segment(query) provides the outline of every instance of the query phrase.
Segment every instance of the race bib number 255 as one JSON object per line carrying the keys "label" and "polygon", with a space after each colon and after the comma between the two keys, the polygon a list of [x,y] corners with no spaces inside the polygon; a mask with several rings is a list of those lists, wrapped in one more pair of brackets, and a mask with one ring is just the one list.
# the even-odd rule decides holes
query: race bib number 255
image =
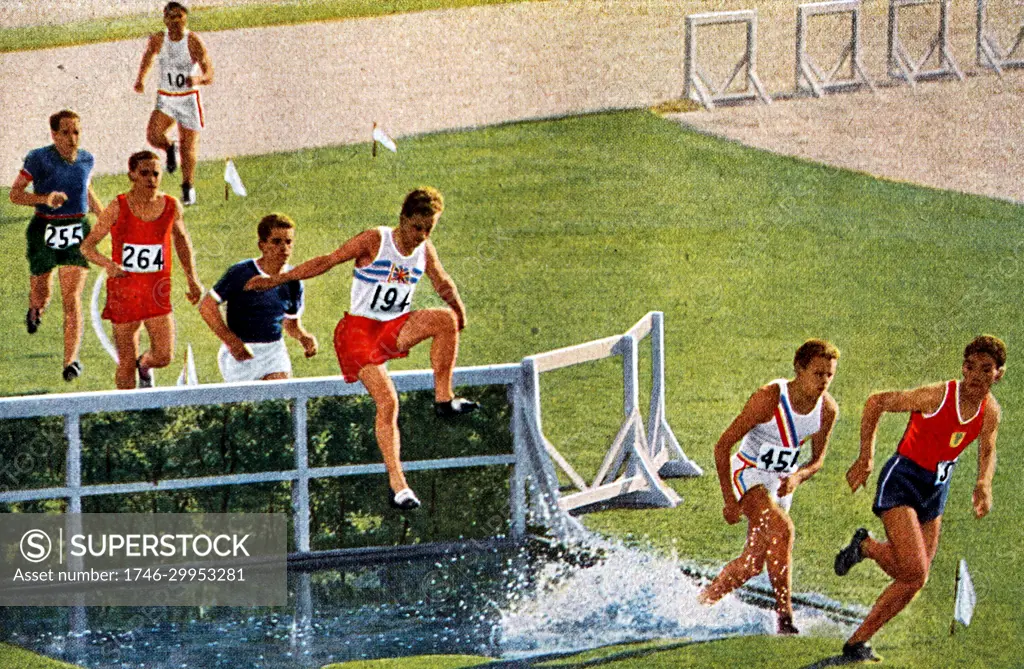
{"label": "race bib number 255", "polygon": [[84,231],[82,222],[63,225],[47,224],[45,231],[44,241],[49,248],[56,250],[63,250],[81,243],[84,238]]}

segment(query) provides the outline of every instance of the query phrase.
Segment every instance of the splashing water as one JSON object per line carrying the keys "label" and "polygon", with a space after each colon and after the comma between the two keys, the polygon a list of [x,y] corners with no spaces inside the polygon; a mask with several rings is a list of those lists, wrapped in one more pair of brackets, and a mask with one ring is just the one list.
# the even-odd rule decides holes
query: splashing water
{"label": "splashing water", "polygon": [[[627,642],[673,638],[701,641],[730,636],[774,633],[776,623],[774,611],[750,604],[735,596],[728,596],[712,607],[697,603],[701,586],[691,577],[684,574],[676,556],[660,556],[608,541],[595,540],[595,546],[604,557],[595,565],[580,567],[561,562],[545,562],[534,575],[532,587],[511,598],[509,605],[502,610],[496,626],[496,644],[503,656],[512,658],[530,655],[576,651]],[[818,634],[838,635],[850,631],[813,608],[795,611],[797,627]]]}

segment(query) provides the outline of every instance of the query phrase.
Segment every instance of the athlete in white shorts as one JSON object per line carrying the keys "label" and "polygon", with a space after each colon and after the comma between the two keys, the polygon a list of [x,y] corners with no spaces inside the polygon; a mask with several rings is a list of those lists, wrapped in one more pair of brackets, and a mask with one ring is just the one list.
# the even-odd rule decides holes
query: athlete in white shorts
{"label": "athlete in white shorts", "polygon": [[147,140],[151,145],[167,153],[167,172],[172,173],[177,169],[176,145],[167,136],[171,127],[177,123],[181,149],[182,183],[182,203],[187,206],[197,203],[193,182],[200,130],[205,126],[198,86],[212,84],[214,75],[213,64],[201,38],[186,28],[188,9],[179,2],[169,2],[164,9],[165,30],[151,35],[142,59],[134,87],[135,92],[144,93],[145,79],[155,60],[159,56],[159,79],[156,106],[150,117],[147,128]]}
{"label": "athlete in white shorts", "polygon": [[[304,303],[304,293],[301,281],[291,281],[262,292],[247,291],[243,289],[250,278],[258,276],[274,276],[290,269],[286,263],[291,255],[294,239],[294,223],[284,214],[271,214],[262,218],[257,227],[258,241],[261,257],[240,262],[229,268],[200,304],[200,315],[222,342],[218,357],[218,364],[224,380],[228,382],[283,379],[291,377],[292,367],[282,334],[287,333],[301,343],[307,358],[317,354],[318,346],[315,338],[303,329],[300,319]],[[220,305],[226,303],[227,321],[221,316]]]}
{"label": "athlete in white shorts", "polygon": [[[735,524],[743,514],[748,518],[747,542],[740,556],[727,564],[700,596],[701,603],[712,604],[766,568],[775,593],[779,634],[798,634],[792,619],[790,568],[794,529],[788,513],[794,489],[815,474],[822,466],[828,442],[838,411],[836,403],[827,391],[835,373],[839,351],[827,341],[813,339],[803,343],[794,356],[795,379],[776,379],[755,392],[715,445],[715,459],[724,501],[723,515],[728,524]],[[801,446],[808,438],[812,442],[812,458],[803,465],[798,464]],[[742,442],[739,451],[730,458],[731,449],[738,442]]]}

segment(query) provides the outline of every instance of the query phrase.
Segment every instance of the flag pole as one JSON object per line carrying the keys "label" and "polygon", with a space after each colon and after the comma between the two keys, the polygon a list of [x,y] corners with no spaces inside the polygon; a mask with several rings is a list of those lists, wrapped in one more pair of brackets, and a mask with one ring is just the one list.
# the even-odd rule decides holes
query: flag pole
{"label": "flag pole", "polygon": [[956,567],[955,574],[954,597],[954,611],[950,626],[949,633],[951,637],[955,634],[956,614],[956,604],[959,594],[960,571],[959,561]]}
{"label": "flag pole", "polygon": [[[226,202],[229,198],[229,185],[225,179],[224,190],[224,198]],[[227,170],[227,166],[231,159],[227,158],[225,160],[225,171]]]}
{"label": "flag pole", "polygon": [[372,139],[372,147],[371,154],[374,159],[377,154],[377,143],[375,135],[376,135],[377,123],[373,121],[373,126],[371,135]]}

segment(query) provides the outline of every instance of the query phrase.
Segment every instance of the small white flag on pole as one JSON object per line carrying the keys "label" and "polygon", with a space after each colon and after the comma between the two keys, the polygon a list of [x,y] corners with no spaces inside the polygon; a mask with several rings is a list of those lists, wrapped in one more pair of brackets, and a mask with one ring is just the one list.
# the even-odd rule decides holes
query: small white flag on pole
{"label": "small white flag on pole", "polygon": [[199,385],[193,350],[189,343],[187,346],[185,362],[182,370],[178,377],[176,386],[194,386]]}
{"label": "small white flag on pole", "polygon": [[226,163],[224,178],[226,183],[230,186],[232,191],[237,195],[241,197],[247,196],[247,191],[232,160],[228,159]]}
{"label": "small white flag on pole", "polygon": [[972,580],[968,571],[966,561],[961,558],[958,568],[954,615],[954,620],[959,622],[966,626],[970,624],[973,614],[976,601],[976,595]]}
{"label": "small white flag on pole", "polygon": [[397,146],[393,139],[374,123],[372,135],[374,141],[380,144],[391,151],[397,153]]}

